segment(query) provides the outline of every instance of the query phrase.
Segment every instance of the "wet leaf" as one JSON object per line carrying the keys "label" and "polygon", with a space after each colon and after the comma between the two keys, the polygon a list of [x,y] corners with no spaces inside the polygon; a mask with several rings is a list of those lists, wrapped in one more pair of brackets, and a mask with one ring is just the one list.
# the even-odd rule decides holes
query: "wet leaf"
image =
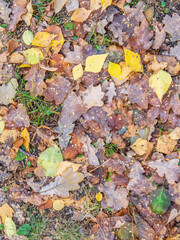
{"label": "wet leaf", "polygon": [[56,177],[54,182],[51,182],[47,185],[43,187],[40,191],[41,194],[44,195],[48,195],[53,196],[54,194],[65,198],[69,196],[69,191],[73,191],[79,189],[80,187],[78,183],[79,183],[84,180],[84,176],[82,173],[78,172],[76,172],[74,173],[72,168],[68,168],[63,174],[62,176],[59,175]]}
{"label": "wet leaf", "polygon": [[139,233],[138,229],[136,225],[132,223],[125,223],[119,230],[117,234],[120,239],[123,240],[133,240],[139,237]]}
{"label": "wet leaf", "polygon": [[105,60],[108,55],[109,54],[101,54],[99,55],[94,55],[87,57],[86,61],[85,70],[87,72],[91,72],[96,73],[100,72],[103,66]]}
{"label": "wet leaf", "polygon": [[47,148],[44,152],[43,151],[40,155],[37,162],[38,166],[42,166],[45,174],[47,176],[53,177],[56,176],[57,172],[60,162],[64,161],[63,160],[63,157],[61,151],[57,146]]}
{"label": "wet leaf", "polygon": [[125,55],[125,59],[126,65],[130,67],[133,71],[138,72],[143,72],[143,67],[141,61],[140,55],[139,54],[132,51],[128,49],[125,49],[124,51]]}
{"label": "wet leaf", "polygon": [[160,215],[164,214],[168,209],[170,205],[171,201],[171,197],[168,191],[162,186],[163,187],[159,187],[155,190],[151,192],[149,200],[150,207],[152,211],[153,212]]}
{"label": "wet leaf", "polygon": [[26,45],[30,45],[32,42],[34,37],[32,32],[30,30],[26,30],[23,34],[22,39],[23,37],[23,40]]}
{"label": "wet leaf", "polygon": [[44,58],[42,51],[38,48],[30,48],[32,49],[28,49],[24,51],[23,50],[23,54],[26,58],[30,64],[37,64],[41,61],[39,60],[43,60]]}
{"label": "wet leaf", "polygon": [[4,225],[4,230],[7,236],[10,237],[14,236],[16,233],[16,226],[12,219],[8,217],[6,217]]}
{"label": "wet leaf", "polygon": [[154,90],[158,97],[161,102],[163,97],[163,96],[168,90],[171,84],[172,80],[171,75],[167,72],[163,70],[160,70],[157,74],[153,74],[149,79],[149,83],[150,87]]}

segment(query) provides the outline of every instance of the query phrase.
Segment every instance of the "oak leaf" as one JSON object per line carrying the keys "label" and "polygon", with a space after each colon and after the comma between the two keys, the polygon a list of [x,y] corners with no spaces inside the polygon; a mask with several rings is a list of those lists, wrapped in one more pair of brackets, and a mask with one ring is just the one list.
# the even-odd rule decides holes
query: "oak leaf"
{"label": "oak leaf", "polygon": [[69,196],[69,191],[71,191],[78,190],[80,187],[78,183],[79,183],[84,180],[84,176],[82,173],[78,172],[76,172],[74,173],[72,168],[69,168],[65,171],[64,171],[62,176],[59,175],[56,177],[54,182],[50,182],[49,184],[45,186],[40,190],[40,194],[45,195],[49,195],[53,197],[54,194],[65,198]]}
{"label": "oak leaf", "polygon": [[140,138],[138,138],[133,144],[132,146],[131,144],[131,147],[138,155],[143,156],[144,154],[145,161],[151,153],[153,149],[153,143],[147,141],[147,140]]}
{"label": "oak leaf", "polygon": [[3,0],[1,0],[0,3],[0,18],[3,19],[5,23],[9,24],[9,19],[10,21],[9,14],[11,13],[11,9],[9,7],[7,2]]}
{"label": "oak leaf", "polygon": [[165,16],[163,20],[164,25],[165,23],[164,30],[167,32],[171,35],[171,41],[173,42],[179,40],[180,40],[180,17],[178,13],[174,13],[172,16],[172,17],[167,14]]}
{"label": "oak leaf", "polygon": [[128,49],[125,49],[124,51],[125,55],[125,59],[126,65],[130,67],[133,71],[138,72],[143,72],[143,66],[141,62],[141,59],[139,54],[132,51]]}
{"label": "oak leaf", "polygon": [[177,140],[172,139],[170,136],[171,135],[164,135],[160,137],[159,136],[157,143],[157,151],[162,153],[169,154],[174,150],[176,143],[177,145]]}

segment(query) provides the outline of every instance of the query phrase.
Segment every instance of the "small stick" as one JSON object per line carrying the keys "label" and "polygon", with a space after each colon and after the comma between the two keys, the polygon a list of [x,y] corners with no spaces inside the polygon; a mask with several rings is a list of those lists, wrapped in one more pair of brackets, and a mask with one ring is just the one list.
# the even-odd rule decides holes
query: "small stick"
{"label": "small stick", "polygon": [[28,156],[32,156],[33,157],[38,158],[38,157],[23,150],[24,149],[19,148],[19,151]]}

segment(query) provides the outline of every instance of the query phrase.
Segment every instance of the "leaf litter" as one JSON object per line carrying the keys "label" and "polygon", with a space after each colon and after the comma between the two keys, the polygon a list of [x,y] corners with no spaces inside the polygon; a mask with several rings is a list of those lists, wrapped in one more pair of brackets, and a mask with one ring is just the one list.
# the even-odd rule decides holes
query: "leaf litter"
{"label": "leaf litter", "polygon": [[[83,219],[83,223],[77,220],[79,230],[77,239],[145,239],[175,239],[179,234],[179,169],[180,109],[179,88],[179,25],[180,16],[176,10],[175,1],[165,1],[170,13],[163,6],[163,2],[141,1],[113,1],[109,0],[97,1],[88,1],[74,0],[34,3],[34,1],[14,0],[10,3],[0,0],[1,37],[0,46],[0,74],[1,78],[0,117],[0,178],[2,183],[0,187],[0,226],[5,228],[0,230],[5,238],[19,238],[20,234],[28,238],[32,236],[30,224],[25,220],[20,220],[25,224],[20,226],[16,214],[19,206],[23,216],[27,215],[20,205],[22,201],[28,210],[34,205],[43,217],[45,209],[50,212],[46,215],[50,226],[52,215],[60,226],[68,215],[67,220]],[[57,239],[57,226],[48,227],[36,238],[44,239],[50,235]],[[84,209],[81,213],[77,210],[77,203]],[[43,116],[47,117],[41,121],[33,121]]]}

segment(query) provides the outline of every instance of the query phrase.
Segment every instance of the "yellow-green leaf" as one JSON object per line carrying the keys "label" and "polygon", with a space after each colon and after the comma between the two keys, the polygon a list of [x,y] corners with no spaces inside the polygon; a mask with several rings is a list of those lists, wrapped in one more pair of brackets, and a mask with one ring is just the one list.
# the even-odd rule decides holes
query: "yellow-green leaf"
{"label": "yellow-green leaf", "polygon": [[139,54],[132,51],[128,49],[125,49],[124,51],[125,55],[125,59],[126,65],[130,67],[133,71],[138,72],[143,72],[143,66],[141,62],[141,59]]}
{"label": "yellow-green leaf", "polygon": [[21,136],[23,139],[23,143],[29,153],[29,146],[30,140],[30,136],[28,131],[27,128],[23,128],[25,129],[21,132]]}
{"label": "yellow-green leaf", "polygon": [[103,196],[101,192],[100,192],[96,194],[96,200],[100,202],[101,201],[102,201]]}
{"label": "yellow-green leaf", "polygon": [[23,54],[26,58],[30,64],[38,64],[40,60],[43,60],[44,58],[42,51],[38,48],[33,48],[23,51]]}
{"label": "yellow-green leaf", "polygon": [[26,45],[30,45],[32,42],[34,37],[32,32],[30,30],[26,30],[23,34],[22,39],[23,37],[23,40]]}
{"label": "yellow-green leaf", "polygon": [[149,79],[149,83],[150,87],[154,90],[158,97],[161,102],[163,97],[163,96],[168,90],[171,84],[172,80],[171,75],[167,72],[163,70],[160,70],[157,74],[153,74]]}
{"label": "yellow-green leaf", "polygon": [[83,75],[83,69],[81,64],[79,64],[73,68],[72,73],[73,71],[73,76],[74,80],[76,80],[82,77]]}
{"label": "yellow-green leaf", "polygon": [[0,118],[0,133],[2,133],[2,131],[3,131],[5,127],[5,123],[2,119],[1,115]]}
{"label": "yellow-green leaf", "polygon": [[53,177],[56,176],[60,162],[64,161],[63,160],[63,157],[60,148],[57,146],[52,146],[54,147],[50,147],[40,154],[40,155],[37,162],[38,166],[42,166],[44,171],[44,174],[47,176]]}
{"label": "yellow-green leaf", "polygon": [[4,225],[4,229],[7,236],[10,237],[14,236],[16,233],[16,226],[12,219],[8,217],[6,217]]}
{"label": "yellow-green leaf", "polygon": [[122,73],[120,65],[116,63],[110,62],[109,61],[108,70],[109,74],[113,77],[118,78],[116,79],[121,79],[121,75]]}
{"label": "yellow-green leaf", "polygon": [[91,72],[98,73],[100,72],[102,68],[106,58],[109,55],[107,54],[101,54],[99,55],[94,55],[87,57],[86,61],[85,70],[87,72]]}
{"label": "yellow-green leaf", "polygon": [[37,33],[36,34],[32,42],[32,46],[33,45],[41,47],[48,47],[53,39],[58,35],[47,33],[49,32],[39,32]]}

